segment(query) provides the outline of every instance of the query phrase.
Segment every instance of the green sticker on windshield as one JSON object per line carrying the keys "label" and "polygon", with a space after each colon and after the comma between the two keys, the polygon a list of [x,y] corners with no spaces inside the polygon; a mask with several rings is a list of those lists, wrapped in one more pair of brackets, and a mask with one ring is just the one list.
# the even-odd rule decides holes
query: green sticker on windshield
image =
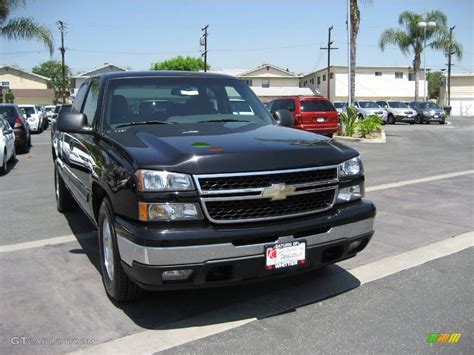
{"label": "green sticker on windshield", "polygon": [[191,145],[195,148],[207,148],[211,147],[211,145],[207,143],[201,142],[196,142]]}

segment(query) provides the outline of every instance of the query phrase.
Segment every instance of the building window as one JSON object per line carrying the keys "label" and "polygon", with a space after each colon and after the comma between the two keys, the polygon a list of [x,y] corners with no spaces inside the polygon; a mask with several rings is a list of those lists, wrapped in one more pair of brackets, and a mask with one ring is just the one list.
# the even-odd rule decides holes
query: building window
{"label": "building window", "polygon": [[329,78],[332,79],[334,78],[334,74],[332,72],[329,74]]}
{"label": "building window", "polygon": [[321,77],[319,76],[317,77],[317,81],[318,87],[320,85],[321,81]]}
{"label": "building window", "polygon": [[323,79],[322,80],[323,82],[326,81],[326,74],[323,74]]}
{"label": "building window", "polygon": [[242,80],[243,82],[249,86],[252,86],[252,79],[246,79]]}
{"label": "building window", "polygon": [[9,89],[11,88],[11,84],[10,81],[1,81],[0,84],[1,87],[4,88]]}
{"label": "building window", "polygon": [[395,79],[403,79],[403,72],[395,72]]}
{"label": "building window", "polygon": [[268,88],[270,87],[270,83],[269,79],[262,79],[262,88]]}
{"label": "building window", "polygon": [[375,76],[382,76],[382,72],[378,71],[379,72],[375,72]]}
{"label": "building window", "polygon": [[410,81],[414,81],[416,80],[416,76],[415,73],[409,73],[408,76],[408,80]]}

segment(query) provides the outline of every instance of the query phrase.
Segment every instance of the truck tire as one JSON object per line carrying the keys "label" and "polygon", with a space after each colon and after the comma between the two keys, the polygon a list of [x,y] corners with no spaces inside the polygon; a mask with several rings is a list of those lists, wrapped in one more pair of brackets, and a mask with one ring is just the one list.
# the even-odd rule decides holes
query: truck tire
{"label": "truck tire", "polygon": [[58,171],[56,164],[55,165],[54,172],[55,194],[56,198],[57,210],[61,213],[71,211],[77,206],[75,201],[71,194],[65,185],[63,180]]}
{"label": "truck tire", "polygon": [[395,119],[393,115],[391,114],[389,114],[388,119],[388,123],[391,124],[395,124]]}
{"label": "truck tire", "polygon": [[102,278],[107,295],[113,300],[118,302],[131,301],[136,300],[140,295],[140,287],[132,281],[125,272],[122,267],[121,262],[114,225],[114,213],[110,202],[106,196],[102,202],[98,215],[99,237],[99,244]]}

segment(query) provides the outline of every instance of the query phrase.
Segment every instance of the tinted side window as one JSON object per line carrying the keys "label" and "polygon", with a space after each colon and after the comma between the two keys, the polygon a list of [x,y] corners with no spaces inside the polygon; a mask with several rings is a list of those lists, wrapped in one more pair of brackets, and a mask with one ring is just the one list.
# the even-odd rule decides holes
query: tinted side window
{"label": "tinted side window", "polygon": [[99,80],[97,79],[93,79],[91,83],[90,88],[88,92],[86,100],[84,105],[83,112],[86,116],[87,117],[88,125],[91,126],[94,120],[97,108],[98,97],[99,91]]}
{"label": "tinted side window", "polygon": [[291,112],[294,112],[295,110],[295,104],[294,100],[290,99],[285,99],[280,101],[280,105],[279,109],[285,109]]}
{"label": "tinted side window", "polygon": [[72,105],[72,112],[79,113],[80,113],[81,109],[83,103],[87,92],[88,82],[84,82],[79,89],[75,99]]}

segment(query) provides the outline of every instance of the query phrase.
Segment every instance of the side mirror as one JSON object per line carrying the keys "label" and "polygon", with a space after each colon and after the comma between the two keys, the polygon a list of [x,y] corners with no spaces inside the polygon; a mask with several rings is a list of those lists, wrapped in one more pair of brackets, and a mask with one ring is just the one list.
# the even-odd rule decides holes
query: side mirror
{"label": "side mirror", "polygon": [[281,109],[276,111],[273,114],[274,119],[277,121],[280,126],[288,127],[292,127],[294,126],[294,122],[293,117],[289,110]]}
{"label": "side mirror", "polygon": [[57,119],[56,127],[58,131],[69,133],[90,133],[93,129],[87,125],[87,118],[85,114],[77,113],[68,113],[64,113],[59,115]]}

